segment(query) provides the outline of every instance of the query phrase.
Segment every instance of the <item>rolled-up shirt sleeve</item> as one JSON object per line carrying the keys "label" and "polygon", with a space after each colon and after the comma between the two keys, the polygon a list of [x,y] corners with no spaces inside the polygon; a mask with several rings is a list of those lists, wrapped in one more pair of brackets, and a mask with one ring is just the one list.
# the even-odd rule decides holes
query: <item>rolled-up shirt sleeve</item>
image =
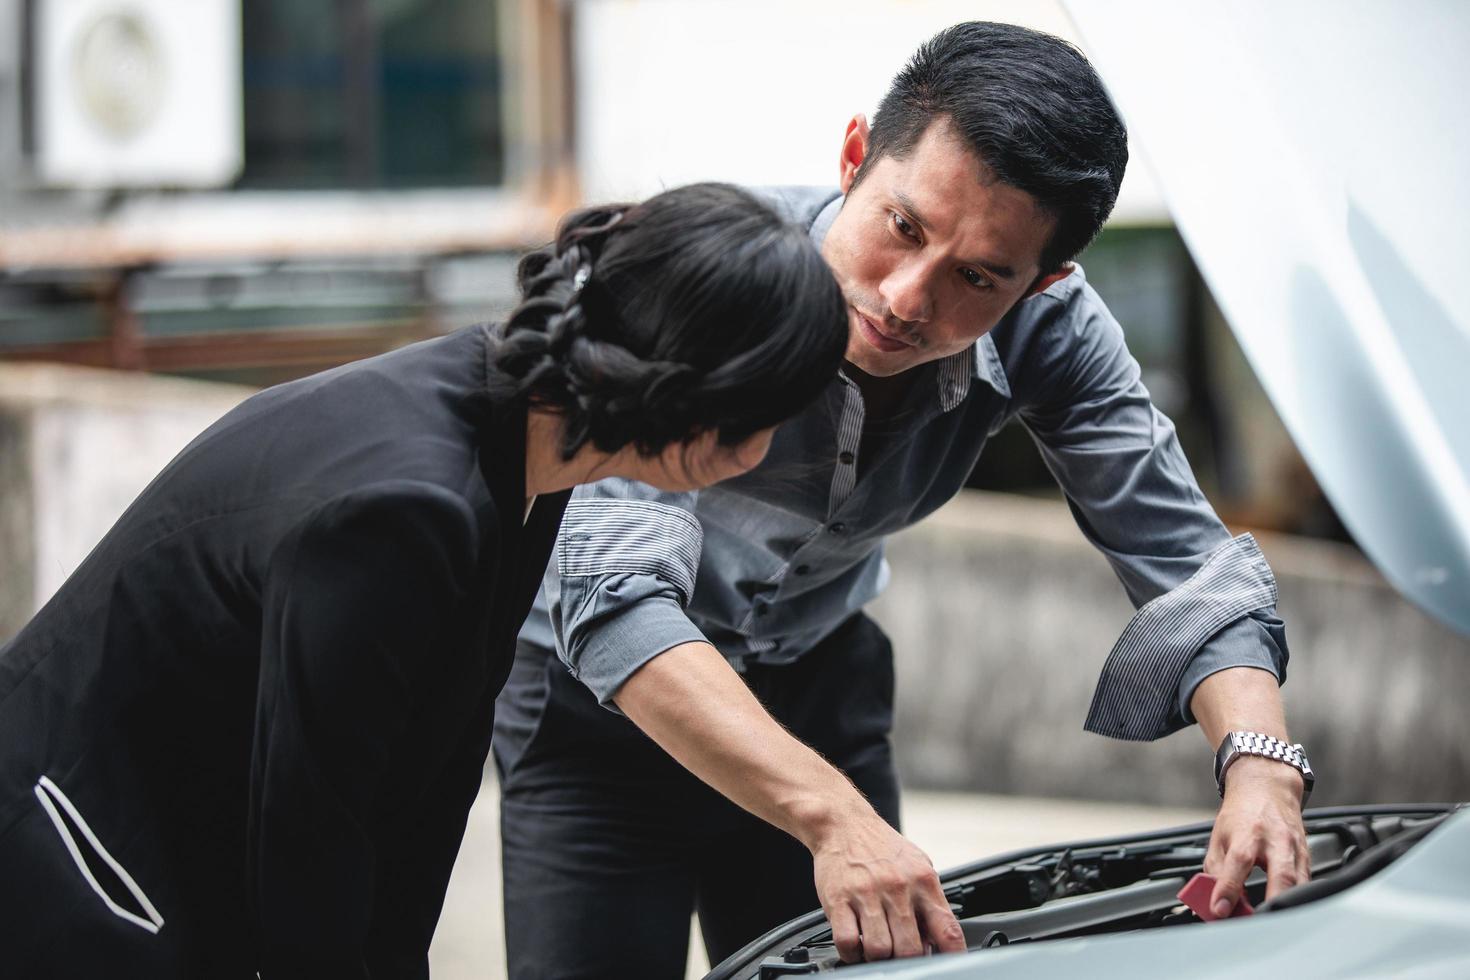
{"label": "rolled-up shirt sleeve", "polygon": [[677,645],[706,639],[685,612],[692,595],[702,546],[702,530],[693,510],[696,493],[667,493],[634,481],[613,478],[579,488],[566,510],[556,548],[557,593],[551,604],[551,620],[558,654],[574,675],[594,693],[602,705],[617,711],[612,699],[622,684],[648,660]]}
{"label": "rolled-up shirt sleeve", "polygon": [[1172,422],[1153,406],[1118,325],[1099,301],[1085,305],[1086,315],[1060,316],[1053,327],[1075,334],[1049,346],[1055,357],[1042,356],[1032,399],[1020,412],[1084,534],[1107,558],[1137,610],[1104,665],[1085,727],[1097,733],[1130,740],[1156,739],[1194,722],[1187,704],[1198,684],[1211,673],[1236,666],[1260,667],[1284,681],[1287,655],[1284,626],[1275,614],[1276,584],[1270,568],[1249,534],[1232,539],[1203,495],[1180,448]]}

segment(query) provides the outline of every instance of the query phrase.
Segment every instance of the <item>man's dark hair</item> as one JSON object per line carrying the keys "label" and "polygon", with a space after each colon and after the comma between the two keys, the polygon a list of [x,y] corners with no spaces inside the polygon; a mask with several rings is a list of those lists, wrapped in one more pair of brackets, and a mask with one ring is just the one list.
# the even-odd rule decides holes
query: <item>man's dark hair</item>
{"label": "man's dark hair", "polygon": [[563,453],[568,459],[587,443],[607,453],[632,445],[646,455],[713,429],[722,444],[733,445],[794,415],[811,403],[837,374],[847,342],[847,310],[840,288],[805,229],[787,222],[748,192],[723,184],[696,184],[663,192],[641,204],[595,206],[572,213],[562,220],[555,243],[524,256],[517,270],[522,302],[493,336],[487,363],[489,392],[499,401],[515,401],[555,412],[563,417]]}
{"label": "man's dark hair", "polygon": [[1027,193],[1057,219],[1057,226],[1041,255],[1041,273],[1052,272],[1081,252],[1092,241],[1113,209],[1128,159],[1126,129],[1094,69],[1077,49],[1058,37],[1010,24],[967,22],[950,27],[923,44],[893,82],[879,106],[872,124],[866,157],[854,178],[853,189],[880,158],[906,156],[933,122],[946,117],[961,140],[1000,181]]}

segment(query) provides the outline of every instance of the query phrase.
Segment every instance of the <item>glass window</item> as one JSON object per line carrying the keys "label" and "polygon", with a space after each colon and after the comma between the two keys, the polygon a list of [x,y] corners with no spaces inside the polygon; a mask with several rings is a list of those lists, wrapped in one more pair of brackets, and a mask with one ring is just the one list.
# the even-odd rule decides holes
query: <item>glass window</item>
{"label": "glass window", "polygon": [[504,176],[503,91],[497,4],[488,0],[341,0],[306,4],[295,0],[243,0],[243,40],[245,167],[239,186],[261,188],[388,188],[501,184]]}

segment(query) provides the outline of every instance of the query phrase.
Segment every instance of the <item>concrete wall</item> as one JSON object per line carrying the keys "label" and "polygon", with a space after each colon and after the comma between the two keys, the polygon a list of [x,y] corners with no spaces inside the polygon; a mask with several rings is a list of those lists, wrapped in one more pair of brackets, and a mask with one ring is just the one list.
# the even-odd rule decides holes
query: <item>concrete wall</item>
{"label": "concrete wall", "polygon": [[244,387],[49,365],[0,364],[0,642],[14,634],[65,580],[146,484],[192,437],[252,392]]}
{"label": "concrete wall", "polygon": [[[1122,743],[1081,731],[1099,669],[1133,611],[1104,560],[1083,540],[1062,503],[969,492],[927,521],[890,541],[891,586],[872,611],[893,637],[898,665],[897,749],[904,782],[910,786],[1207,806],[1215,800],[1209,747],[1195,726],[1155,743]],[[1292,737],[1304,743],[1320,775],[1314,804],[1470,798],[1470,639],[1452,634],[1398,596],[1354,549],[1307,539],[1257,535],[1280,585],[1280,612],[1287,623],[1292,662],[1283,694]]]}

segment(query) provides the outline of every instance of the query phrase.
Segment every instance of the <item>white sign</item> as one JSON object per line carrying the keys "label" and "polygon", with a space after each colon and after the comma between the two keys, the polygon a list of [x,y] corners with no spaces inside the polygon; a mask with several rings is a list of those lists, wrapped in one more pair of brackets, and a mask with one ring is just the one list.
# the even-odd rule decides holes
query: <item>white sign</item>
{"label": "white sign", "polygon": [[56,186],[111,187],[210,187],[231,183],[243,165],[239,0],[50,0],[37,6],[36,81],[37,170],[43,182]]}

